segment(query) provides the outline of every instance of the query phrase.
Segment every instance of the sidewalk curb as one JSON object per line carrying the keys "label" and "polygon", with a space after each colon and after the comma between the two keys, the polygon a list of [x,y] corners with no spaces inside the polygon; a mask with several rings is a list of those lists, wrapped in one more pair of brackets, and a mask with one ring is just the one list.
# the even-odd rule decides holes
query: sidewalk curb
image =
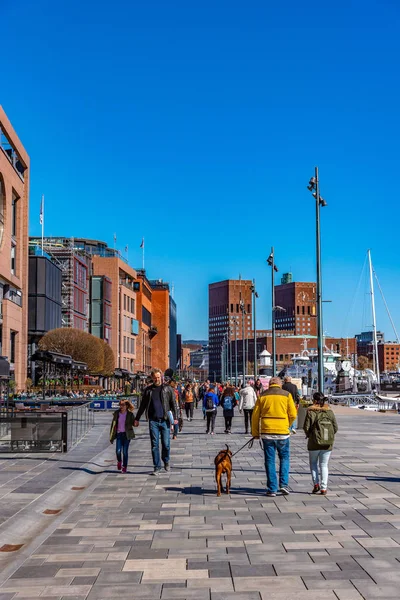
{"label": "sidewalk curb", "polygon": [[[32,554],[55,529],[75,510],[77,502],[86,498],[91,492],[93,487],[106,477],[107,473],[103,471],[111,465],[105,461],[114,458],[115,450],[112,446],[92,457],[91,461],[81,465],[81,469],[90,468],[91,473],[74,472],[69,475],[60,483],[56,484],[42,495],[13,516],[11,520],[6,522],[5,526],[0,526],[0,548],[4,544],[24,544],[18,552],[0,554],[0,585],[4,583]],[[56,515],[49,516],[42,513],[45,509],[62,511]],[[105,463],[101,466],[93,465],[93,461],[100,461]],[[79,490],[72,490],[73,487],[85,489]]]}

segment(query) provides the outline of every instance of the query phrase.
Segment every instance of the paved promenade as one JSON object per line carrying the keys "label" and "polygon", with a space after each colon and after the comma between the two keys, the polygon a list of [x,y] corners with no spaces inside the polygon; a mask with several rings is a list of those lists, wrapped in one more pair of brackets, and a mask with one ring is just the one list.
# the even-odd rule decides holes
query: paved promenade
{"label": "paved promenade", "polygon": [[[136,599],[160,600],[332,600],[387,599],[400,597],[400,415],[374,414],[342,409],[338,415],[339,432],[332,462],[328,497],[312,496],[305,440],[301,433],[292,437],[291,496],[266,498],[262,453],[258,445],[235,456],[231,495],[216,498],[213,458],[227,440],[234,451],[244,443],[242,417],[235,417],[232,436],[222,434],[222,418],[218,416],[218,436],[206,436],[201,412],[196,410],[194,422],[184,424],[184,430],[172,447],[172,470],[156,478],[148,475],[152,469],[146,423],[142,423],[137,438],[131,445],[129,472],[125,476],[115,471],[114,447],[107,446],[103,415],[97,423],[97,457],[92,461],[94,437],[88,438],[75,453],[81,453],[84,464],[71,463],[69,472],[55,486],[33,487],[26,470],[16,493],[18,503],[24,492],[24,477],[30,495],[12,516],[6,494],[2,496],[0,546],[23,544],[15,552],[0,552],[0,600],[26,598],[107,600],[120,597]],[[11,481],[1,475],[27,462],[18,456],[10,466],[10,456],[0,460],[0,490],[9,488]],[[63,466],[60,461],[52,466],[54,479]]]}

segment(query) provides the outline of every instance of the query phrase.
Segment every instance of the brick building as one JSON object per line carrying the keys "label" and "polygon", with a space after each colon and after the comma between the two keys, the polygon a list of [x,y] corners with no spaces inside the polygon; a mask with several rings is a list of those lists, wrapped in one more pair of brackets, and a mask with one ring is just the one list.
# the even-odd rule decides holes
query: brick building
{"label": "brick building", "polygon": [[[276,341],[276,358],[277,364],[282,365],[291,362],[292,358],[305,350],[312,351],[317,351],[317,336],[309,336],[281,335],[277,332]],[[327,337],[324,339],[327,350],[332,351],[350,359],[355,364],[357,353],[357,346],[355,338],[339,338]],[[257,337],[257,357],[265,349],[272,353],[272,334],[270,331],[267,336]],[[250,362],[254,362],[254,339],[248,339],[246,346],[246,352]],[[242,365],[242,344],[237,344],[238,364]],[[233,364],[235,360],[235,343],[231,341],[231,352]]]}
{"label": "brick building", "polygon": [[134,289],[134,284],[136,277],[136,271],[121,259],[118,255],[112,256],[100,256],[92,255],[93,276],[106,276],[111,282],[111,341],[110,345],[114,353],[117,368],[126,370],[133,374],[135,369],[136,347],[136,340],[139,330],[136,315],[136,293]]}
{"label": "brick building", "polygon": [[252,280],[226,280],[209,284],[209,372],[213,379],[220,379],[222,374],[221,354],[224,341],[248,339],[252,336]]}
{"label": "brick building", "polygon": [[176,304],[170,293],[170,287],[168,283],[161,280],[150,280],[152,292],[152,323],[157,329],[157,334],[152,341],[152,366],[159,368],[163,371],[171,367],[175,372],[179,362],[177,352],[177,329]]}
{"label": "brick building", "polygon": [[10,366],[11,375],[15,380],[17,390],[25,388],[27,373],[28,311],[28,253],[29,203],[29,157],[1,106],[0,107],[0,355],[6,356]]}
{"label": "brick building", "polygon": [[[317,323],[316,288],[316,284],[311,282],[290,282],[280,284],[275,287],[275,304],[283,310],[277,309],[275,318],[276,330],[283,330],[290,331],[295,335],[309,335],[313,336],[317,335]],[[287,281],[286,273],[281,281]]]}
{"label": "brick building", "polygon": [[400,364],[400,344],[393,342],[382,342],[378,344],[378,356],[379,366],[380,372],[389,371],[398,371]]}
{"label": "brick building", "polygon": [[152,321],[152,288],[144,270],[141,269],[137,271],[137,279],[134,284],[137,301],[137,313],[139,324],[139,332],[137,340],[137,348],[135,366],[137,371],[148,372],[151,370],[153,357],[152,350],[152,340],[159,333]]}

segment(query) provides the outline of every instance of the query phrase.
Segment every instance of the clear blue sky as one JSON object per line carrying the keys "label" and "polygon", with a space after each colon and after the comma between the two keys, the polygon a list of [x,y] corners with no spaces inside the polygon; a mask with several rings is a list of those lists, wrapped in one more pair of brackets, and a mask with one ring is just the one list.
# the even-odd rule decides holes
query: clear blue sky
{"label": "clear blue sky", "polygon": [[[330,205],[322,211],[324,296],[333,302],[325,307],[325,330],[332,335],[351,335],[372,322],[365,312],[364,286],[353,302],[366,250],[371,246],[374,263],[396,322],[400,329],[399,276],[399,146],[400,134],[399,25],[400,9],[397,1],[280,2],[223,0],[195,2],[181,1],[73,0],[66,2],[20,0],[17,4],[1,2],[2,56],[0,78],[0,100],[31,157],[31,234],[38,236],[40,195],[46,196],[46,235],[84,236],[103,239],[111,245],[116,231],[120,250],[128,244],[131,265],[141,266],[140,241],[145,236],[148,276],[174,282],[180,330],[185,338],[207,337],[207,283],[227,278],[256,278],[259,291],[259,327],[269,326],[270,274],[264,262],[273,244],[280,273],[291,269],[296,280],[313,281],[315,272],[314,201],[305,187],[316,163],[320,166],[321,192]],[[381,301],[377,298],[378,326],[394,339]]]}

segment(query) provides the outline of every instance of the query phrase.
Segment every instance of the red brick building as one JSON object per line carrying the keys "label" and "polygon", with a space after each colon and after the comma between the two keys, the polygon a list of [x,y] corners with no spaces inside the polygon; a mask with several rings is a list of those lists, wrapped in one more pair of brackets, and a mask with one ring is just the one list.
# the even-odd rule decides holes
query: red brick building
{"label": "red brick building", "polygon": [[28,314],[28,238],[29,216],[29,157],[1,106],[0,108],[0,355],[6,356],[11,368],[11,375],[15,380],[17,390],[25,389],[27,372]]}
{"label": "red brick building", "polygon": [[275,286],[275,305],[282,308],[283,310],[277,309],[275,320],[277,330],[283,330],[292,331],[294,335],[317,335],[317,325],[316,284],[311,282],[291,282],[282,284]]}
{"label": "red brick building", "polygon": [[399,367],[400,363],[400,344],[391,342],[378,343],[378,356],[379,366],[380,372],[387,371],[397,371]]}
{"label": "red brick building", "polygon": [[247,339],[252,337],[252,280],[226,280],[214,283],[209,285],[209,372],[213,374],[214,378],[219,379],[222,373],[221,352],[224,339],[229,341]]}

